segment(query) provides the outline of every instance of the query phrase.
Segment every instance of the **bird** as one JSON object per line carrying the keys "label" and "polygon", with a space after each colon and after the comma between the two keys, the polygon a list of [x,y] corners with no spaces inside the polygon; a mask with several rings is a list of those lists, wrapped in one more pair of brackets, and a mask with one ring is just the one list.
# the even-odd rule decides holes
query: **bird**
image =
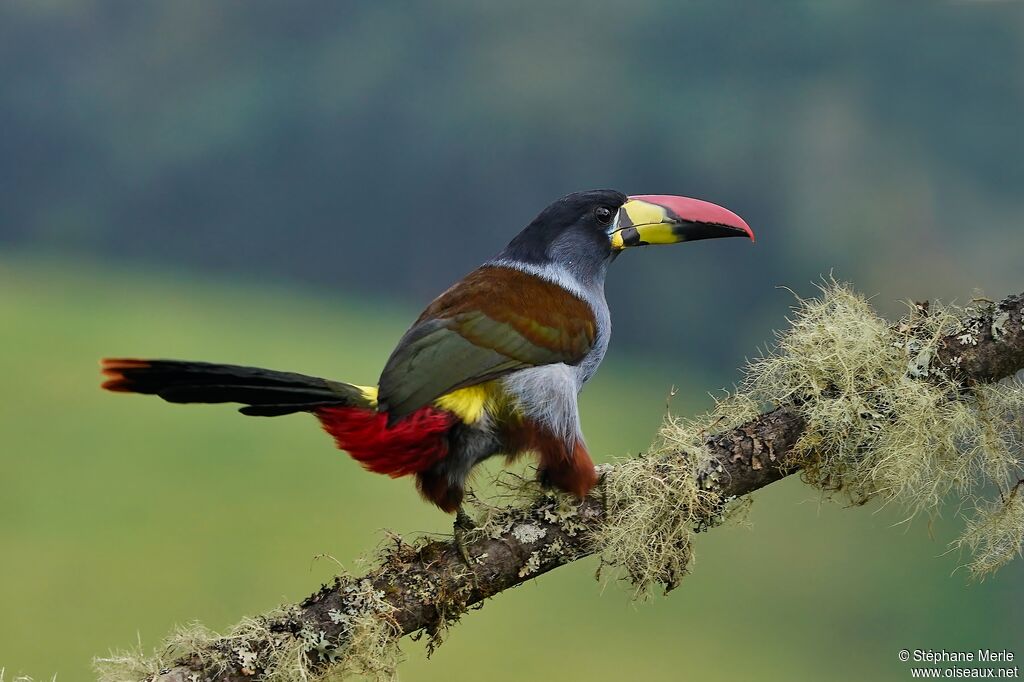
{"label": "bird", "polygon": [[104,390],[155,395],[171,403],[239,403],[243,415],[268,417],[311,412],[337,445],[369,471],[396,477],[414,476],[420,494],[443,511],[460,515],[471,471],[482,461],[501,454],[511,461],[528,452],[538,456],[537,477],[544,485],[584,498],[599,481],[583,436],[577,399],[582,388],[598,369],[608,349],[612,322],[603,287],[609,266],[625,249],[727,237],[756,238],[748,224],[732,211],[707,201],[672,195],[627,195],[614,190],[589,190],[566,195],[545,208],[495,256],[458,281],[431,302],[397,343],[375,385],[360,385],[300,374],[237,365],[162,359],[103,358]]}

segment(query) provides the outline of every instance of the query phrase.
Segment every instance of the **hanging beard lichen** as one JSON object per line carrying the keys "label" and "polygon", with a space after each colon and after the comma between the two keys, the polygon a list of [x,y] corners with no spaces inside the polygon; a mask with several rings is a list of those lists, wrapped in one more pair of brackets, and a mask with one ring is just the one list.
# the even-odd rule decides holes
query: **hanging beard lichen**
{"label": "hanging beard lichen", "polygon": [[1024,486],[1017,484],[1009,494],[998,500],[988,502],[977,509],[975,516],[968,520],[966,530],[956,544],[958,548],[968,548],[973,557],[968,567],[975,576],[984,576],[997,570],[1022,553],[1022,537],[1024,537]]}
{"label": "hanging beard lichen", "polygon": [[[1003,548],[1015,532],[1018,549],[1023,535],[1013,514],[995,513],[1004,503],[984,504],[982,496],[988,492],[1003,496],[1016,485],[1021,469],[1024,386],[1016,380],[994,385],[963,386],[935,363],[939,342],[945,336],[956,335],[967,343],[979,333],[973,311],[955,311],[937,306],[915,307],[911,316],[894,327],[876,315],[863,297],[831,281],[818,299],[800,300],[789,330],[778,336],[777,350],[749,364],[743,392],[758,401],[770,404],[796,404],[806,421],[806,429],[793,453],[807,481],[826,491],[841,491],[857,504],[875,498],[904,505],[910,518],[919,513],[936,513],[942,500],[952,492],[986,510],[986,522],[971,522],[960,547],[987,549],[992,542]],[[989,559],[969,563],[976,578],[996,569],[1000,564]]]}
{"label": "hanging beard lichen", "polygon": [[794,405],[807,425],[789,460],[803,471],[804,479],[824,491],[843,494],[858,504],[875,498],[904,505],[910,518],[919,513],[934,514],[948,494],[955,493],[978,510],[955,545],[975,553],[968,566],[975,577],[983,577],[1020,553],[1024,529],[1024,505],[1019,485],[1024,438],[1024,385],[1014,380],[994,385],[963,386],[945,373],[935,360],[941,338],[954,334],[967,344],[979,334],[977,315],[939,307],[915,307],[911,316],[894,327],[874,313],[866,300],[844,286],[831,281],[822,287],[821,298],[799,300],[789,330],[779,334],[775,350],[750,363],[741,387],[706,415],[691,420],[668,417],[650,454],[617,464],[604,481],[608,520],[596,537],[603,562],[622,567],[641,595],[657,582],[672,590],[686,572],[691,558],[691,533],[721,520],[727,503],[718,493],[716,465],[705,445],[708,436],[730,429],[756,416],[765,406]]}
{"label": "hanging beard lichen", "polygon": [[647,596],[651,585],[661,584],[667,593],[678,586],[692,562],[691,538],[693,533],[717,524],[722,521],[727,501],[721,497],[718,481],[722,466],[716,464],[704,444],[709,435],[737,426],[757,416],[757,406],[743,396],[732,396],[718,403],[714,411],[694,419],[668,418],[659,433],[658,440],[648,453],[619,463],[606,473],[602,486],[607,520],[596,533],[595,541],[600,548],[602,564],[622,568],[635,588],[637,597]]}

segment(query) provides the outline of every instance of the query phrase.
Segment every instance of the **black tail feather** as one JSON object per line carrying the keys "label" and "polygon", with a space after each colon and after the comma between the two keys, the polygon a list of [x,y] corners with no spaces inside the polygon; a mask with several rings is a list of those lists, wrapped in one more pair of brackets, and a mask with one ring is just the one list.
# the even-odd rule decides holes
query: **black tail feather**
{"label": "black tail feather", "polygon": [[345,406],[340,403],[331,403],[327,404],[320,402],[313,402],[309,403],[273,404],[255,405],[251,405],[239,408],[239,412],[247,416],[268,417],[280,416],[297,412],[311,412],[319,408],[334,406]]}
{"label": "black tail feather", "polygon": [[247,405],[239,411],[250,416],[276,416],[328,406],[370,406],[362,390],[353,385],[295,373],[274,371],[260,368],[199,362],[163,360],[106,359],[102,363],[102,371],[107,377],[102,388],[113,391],[156,395],[172,403],[216,403],[233,402]]}
{"label": "black tail feather", "polygon": [[276,404],[319,401],[324,402],[338,402],[338,396],[330,391],[313,388],[284,387],[280,386],[268,387],[262,386],[209,384],[207,385],[180,385],[161,388],[155,392],[160,397],[169,402],[180,403],[212,403],[235,402],[253,405]]}

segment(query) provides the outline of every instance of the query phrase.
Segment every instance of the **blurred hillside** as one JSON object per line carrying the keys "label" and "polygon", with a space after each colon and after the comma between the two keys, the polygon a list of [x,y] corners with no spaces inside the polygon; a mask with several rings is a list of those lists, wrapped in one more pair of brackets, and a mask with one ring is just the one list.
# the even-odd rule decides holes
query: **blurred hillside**
{"label": "blurred hillside", "polygon": [[1012,285],[1024,244],[1024,134],[1024,3],[613,3],[349,3],[203,2],[13,0],[0,7],[0,245],[96,256],[256,278],[298,281],[350,297],[383,292],[419,305],[500,247],[543,206],[567,191],[600,186],[701,196],[725,204],[745,216],[761,237],[755,249],[729,242],[633,254],[617,263],[609,292],[619,340],[642,349],[706,355],[717,368],[733,368],[779,317],[789,301],[772,290],[777,284],[801,288],[832,268],[887,302],[900,297],[963,296],[977,286],[996,293]]}

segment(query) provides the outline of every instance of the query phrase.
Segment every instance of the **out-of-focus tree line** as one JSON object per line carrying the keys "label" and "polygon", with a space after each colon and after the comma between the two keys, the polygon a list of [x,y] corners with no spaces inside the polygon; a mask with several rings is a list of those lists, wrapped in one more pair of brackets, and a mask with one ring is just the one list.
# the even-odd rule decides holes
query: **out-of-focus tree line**
{"label": "out-of-focus tree line", "polygon": [[907,3],[479,3],[460,1],[421,3],[10,0],[0,6],[0,246],[305,282],[350,296],[379,291],[420,304],[500,247],[547,202],[571,190],[610,185],[630,193],[682,193],[718,201],[746,217],[760,236],[756,249],[732,240],[627,254],[608,286],[619,338],[660,351],[709,352],[731,366],[779,316],[766,302],[776,284],[802,286],[833,267],[871,294],[960,296],[979,285],[996,292],[1013,289],[1007,273],[1020,272],[1024,208],[1024,2]]}

